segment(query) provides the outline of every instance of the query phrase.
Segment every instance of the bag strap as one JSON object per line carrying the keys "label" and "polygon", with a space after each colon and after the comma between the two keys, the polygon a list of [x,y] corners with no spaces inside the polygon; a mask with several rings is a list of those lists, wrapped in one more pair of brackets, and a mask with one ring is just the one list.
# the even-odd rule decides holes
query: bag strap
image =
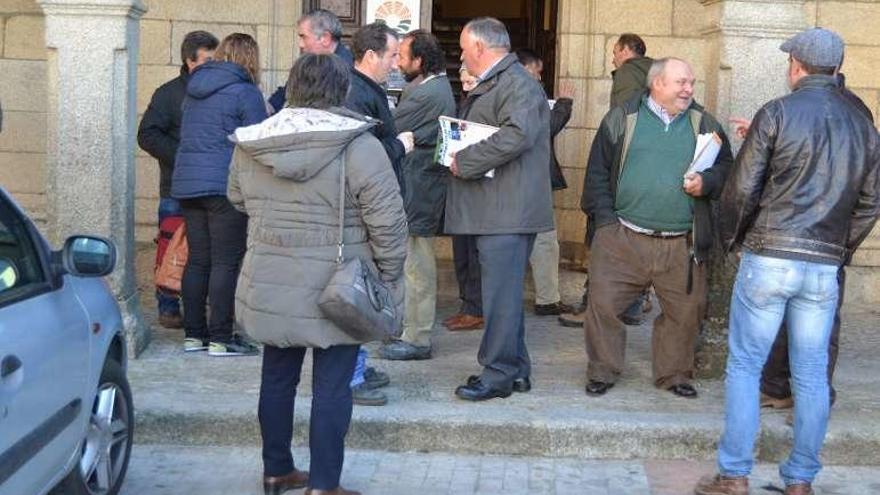
{"label": "bag strap", "polygon": [[337,249],[338,247],[336,262],[338,264],[342,264],[344,260],[343,256],[344,240],[344,217],[345,195],[345,157],[341,155],[340,156],[339,202],[338,222],[339,226]]}

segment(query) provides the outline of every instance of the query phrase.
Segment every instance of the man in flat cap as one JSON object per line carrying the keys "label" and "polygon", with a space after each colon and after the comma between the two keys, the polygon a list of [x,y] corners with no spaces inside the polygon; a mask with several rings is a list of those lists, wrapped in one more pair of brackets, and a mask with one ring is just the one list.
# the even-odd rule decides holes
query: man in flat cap
{"label": "man in flat cap", "polygon": [[825,437],[829,415],[828,348],[839,293],[837,271],[870,232],[880,212],[880,136],[867,118],[839,92],[836,74],[844,56],[844,41],[834,32],[818,28],[802,32],[780,46],[789,56],[788,81],[793,93],[767,103],[754,118],[721,198],[721,235],[726,251],[741,247],[741,260],[733,291],[730,312],[729,356],[727,363],[725,429],[718,448],[718,474],[701,480],[694,491],[698,495],[746,495],[753,462],[753,446],[759,426],[759,378],[783,318],[788,322],[790,358],[795,400],[793,448],[789,458],[778,469],[786,486],[785,495],[812,495],[811,484],[821,467],[819,453]]}

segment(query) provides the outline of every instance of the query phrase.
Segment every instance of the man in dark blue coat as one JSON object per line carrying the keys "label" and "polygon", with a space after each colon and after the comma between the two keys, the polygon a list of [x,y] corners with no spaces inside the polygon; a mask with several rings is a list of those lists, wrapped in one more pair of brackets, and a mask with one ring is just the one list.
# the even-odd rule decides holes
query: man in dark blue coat
{"label": "man in dark blue coat", "polygon": [[[301,53],[322,54],[335,54],[349,65],[353,65],[353,57],[350,51],[342,44],[341,39],[343,33],[341,23],[334,13],[325,9],[315,9],[300,18],[297,24],[297,31],[298,45]],[[286,84],[278,88],[268,100],[275,112],[284,107],[286,95]]]}
{"label": "man in dark blue coat", "polygon": [[[193,31],[186,35],[181,46],[181,58],[183,62],[179,76],[165,83],[155,91],[141,121],[138,132],[138,145],[158,161],[160,169],[160,199],[158,211],[158,220],[160,228],[159,236],[168,235],[168,229],[162,229],[162,222],[169,218],[183,216],[179,202],[170,196],[172,172],[179,142],[182,113],[182,106],[190,73],[203,63],[211,59],[219,43],[215,36],[205,31]],[[156,297],[158,302],[159,322],[165,328],[181,328],[183,324],[180,308],[179,294],[156,288]]]}

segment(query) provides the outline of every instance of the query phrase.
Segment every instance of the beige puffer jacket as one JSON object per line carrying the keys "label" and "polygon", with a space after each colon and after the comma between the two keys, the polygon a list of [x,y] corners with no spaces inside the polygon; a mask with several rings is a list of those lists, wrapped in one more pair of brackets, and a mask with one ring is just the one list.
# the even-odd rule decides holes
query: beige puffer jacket
{"label": "beige puffer jacket", "polygon": [[333,345],[362,343],[351,338],[323,316],[317,304],[319,296],[335,271],[338,230],[339,166],[344,159],[346,168],[345,257],[358,256],[374,262],[382,278],[396,288],[399,305],[403,300],[402,276],[406,250],[407,224],[398,184],[389,161],[379,141],[368,131],[373,124],[356,114],[340,109],[323,110],[287,108],[260,124],[238,129],[232,139],[236,144],[229,177],[228,196],[232,204],[249,215],[248,242],[236,292],[236,320],[254,340],[278,347],[328,347]]}

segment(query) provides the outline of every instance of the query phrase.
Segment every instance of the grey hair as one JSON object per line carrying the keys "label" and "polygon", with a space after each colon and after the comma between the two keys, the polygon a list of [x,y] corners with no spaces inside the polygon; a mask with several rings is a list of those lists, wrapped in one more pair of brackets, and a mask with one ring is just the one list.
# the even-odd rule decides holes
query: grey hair
{"label": "grey hair", "polygon": [[330,33],[333,40],[337,42],[341,40],[343,33],[342,25],[338,17],[331,11],[324,9],[314,9],[299,19],[298,24],[308,21],[310,30],[315,37],[321,37],[326,32]]}
{"label": "grey hair", "polygon": [[510,37],[506,27],[502,22],[495,18],[489,17],[479,17],[468,22],[464,27],[473,37],[482,41],[489,49],[503,49],[510,52],[511,46]]}
{"label": "grey hair", "polygon": [[651,87],[656,79],[664,74],[668,62],[673,61],[677,61],[689,65],[688,62],[680,58],[672,57],[666,57],[654,60],[648,72],[646,80],[648,88]]}

